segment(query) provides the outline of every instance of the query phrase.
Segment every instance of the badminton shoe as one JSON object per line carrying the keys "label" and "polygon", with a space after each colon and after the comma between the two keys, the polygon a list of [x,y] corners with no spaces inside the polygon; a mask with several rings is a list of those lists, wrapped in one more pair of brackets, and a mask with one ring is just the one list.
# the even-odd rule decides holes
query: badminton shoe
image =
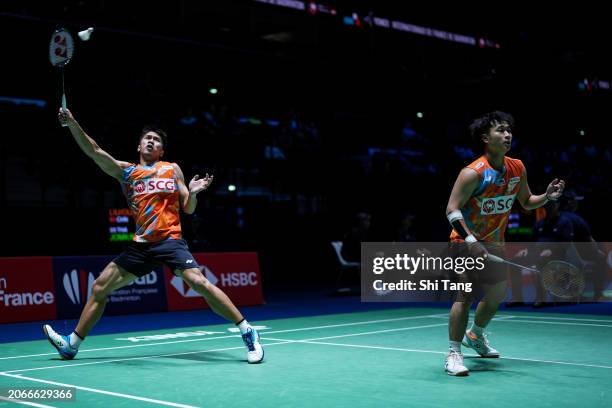
{"label": "badminton shoe", "polygon": [[242,333],[242,338],[248,350],[247,353],[247,359],[248,363],[253,364],[262,363],[264,356],[264,351],[260,343],[260,337],[258,333],[254,328],[248,327],[247,331],[243,335]]}
{"label": "badminton shoe", "polygon": [[63,359],[71,360],[77,355],[78,349],[73,347],[70,345],[69,336],[60,335],[54,331],[50,325],[44,325],[43,328],[45,334],[48,340],[57,350],[60,355]]}
{"label": "badminton shoe", "polygon": [[446,355],[445,366],[445,370],[448,375],[455,376],[465,376],[469,375],[469,371],[464,365],[464,358],[462,352],[451,351]]}
{"label": "badminton shoe", "polygon": [[462,344],[476,351],[481,357],[488,358],[499,358],[500,354],[497,350],[490,346],[489,342],[485,333],[484,332],[482,336],[478,336],[469,330],[465,334]]}

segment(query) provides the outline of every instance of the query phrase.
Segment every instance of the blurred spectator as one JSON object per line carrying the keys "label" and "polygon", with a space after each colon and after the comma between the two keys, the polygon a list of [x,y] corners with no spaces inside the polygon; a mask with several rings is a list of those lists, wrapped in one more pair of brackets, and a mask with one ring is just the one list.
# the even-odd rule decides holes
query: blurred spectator
{"label": "blurred spectator", "polygon": [[346,261],[353,262],[360,262],[361,258],[361,242],[368,242],[370,237],[371,219],[371,215],[364,212],[360,212],[356,214],[349,232],[344,236],[341,254]]}
{"label": "blurred spectator", "polygon": [[394,240],[396,242],[417,242],[416,233],[414,227],[415,215],[410,213],[404,213],[401,217],[399,225],[396,230]]}
{"label": "blurred spectator", "polygon": [[591,229],[586,220],[576,213],[580,201],[584,200],[584,196],[579,195],[573,190],[569,190],[565,192],[561,202],[562,208],[566,211],[561,211],[560,214],[570,220],[573,230],[573,237],[572,241],[576,243],[575,247],[579,255],[585,263],[585,269],[592,271],[593,285],[593,300],[597,301],[602,300],[611,300],[605,298],[604,291],[607,285],[606,278],[606,255],[599,247],[591,233]]}
{"label": "blurred spectator", "polygon": [[[544,243],[570,243],[573,239],[574,233],[572,223],[570,219],[561,213],[559,202],[550,201],[545,205],[546,215],[544,219],[537,222],[534,228],[534,241],[541,243],[531,256],[535,259],[534,263],[538,269],[543,267],[546,263],[554,259],[565,259],[566,245],[547,245]],[[536,275],[534,280],[536,288],[536,300],[533,307],[538,307],[547,306],[544,302],[546,295],[539,275]]]}

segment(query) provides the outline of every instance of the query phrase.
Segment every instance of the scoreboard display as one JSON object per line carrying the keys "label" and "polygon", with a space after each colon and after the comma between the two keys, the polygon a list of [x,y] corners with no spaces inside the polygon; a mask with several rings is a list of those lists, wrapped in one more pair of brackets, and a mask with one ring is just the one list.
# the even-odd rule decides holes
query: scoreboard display
{"label": "scoreboard display", "polygon": [[109,242],[117,242],[132,241],[135,231],[135,225],[130,212],[129,208],[110,208],[108,211],[108,220]]}

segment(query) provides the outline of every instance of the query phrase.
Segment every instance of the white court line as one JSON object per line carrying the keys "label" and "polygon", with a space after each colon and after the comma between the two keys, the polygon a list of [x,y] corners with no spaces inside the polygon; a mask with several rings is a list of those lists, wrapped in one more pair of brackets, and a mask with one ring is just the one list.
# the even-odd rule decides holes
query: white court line
{"label": "white court line", "polygon": [[[446,312],[445,314],[434,314],[385,319],[348,323],[320,326],[315,326],[302,328],[270,331],[266,333],[283,333],[331,328],[382,323],[435,317],[444,316],[449,316]],[[202,341],[240,337],[239,335],[229,335],[225,336],[222,336],[183,340],[172,341],[168,342],[150,343],[131,345],[107,347],[90,349],[80,349],[78,353],[121,349],[175,344]],[[0,357],[0,360],[34,357],[44,356],[57,355],[57,351],[51,353],[47,353],[24,355],[5,357]]]}
{"label": "white court line", "polygon": [[590,319],[562,317],[535,316],[529,316],[528,314],[522,315],[509,315],[501,314],[497,316],[503,317],[522,318],[534,319],[553,320],[569,320],[589,322],[601,322],[608,323],[612,324],[612,319]]}
{"label": "white court line", "polygon": [[[394,332],[434,327],[447,326],[447,323],[442,323],[440,324],[435,324],[400,328],[381,330],[365,332],[339,335],[322,337],[310,339],[307,339],[307,341],[313,341],[330,339],[339,338],[351,337],[375,334]],[[266,335],[261,338],[277,341],[288,341],[285,339],[281,339],[271,338]],[[301,342],[300,340],[296,340],[296,342]]]}
{"label": "white court line", "polygon": [[[100,361],[80,363],[48,366],[6,371],[3,373],[18,373],[22,372],[46,370],[50,369],[74,367],[89,365],[93,365],[136,360],[140,360],[163,357],[168,357],[201,353],[206,353],[218,351],[225,351],[238,349],[242,349],[244,346],[233,347],[217,349],[165,354],[150,356],[131,357]],[[393,332],[443,326],[447,326],[447,323],[440,323],[436,324],[389,329],[340,335],[323,337],[311,339],[309,340],[319,340],[367,335]],[[292,340],[280,340],[278,343],[263,344],[266,346],[295,342]],[[266,336],[273,333],[269,332],[262,336],[265,339],[275,340]]]}
{"label": "white court line", "polygon": [[[442,314],[435,314],[376,320],[348,323],[300,328],[294,329],[278,330],[265,332],[265,334],[274,334],[313,330],[331,328],[382,323],[389,322],[411,320],[425,318],[448,318],[448,313]],[[204,341],[240,337],[237,335],[221,336],[165,342],[118,346],[79,350],[79,353],[99,351],[122,349],[184,343],[191,342]],[[0,360],[45,356],[57,355],[57,352],[5,357],[0,357]],[[517,315],[500,315],[493,320],[497,321],[512,321],[528,323],[530,321],[518,320],[513,320],[522,316]],[[584,326],[589,324],[576,323],[550,322],[541,321],[538,323],[549,324],[556,324]],[[567,320],[584,320],[593,321],[602,319],[581,319],[567,318]],[[612,327],[605,325],[590,325],[596,327]],[[554,318],[560,320],[565,318]]]}
{"label": "white court line", "polygon": [[13,375],[4,373],[0,373],[0,375],[31,381],[54,385],[65,387],[70,387],[85,391],[97,393],[141,401],[162,405],[183,408],[198,408],[193,406],[148,398],[128,394],[124,394],[87,387],[83,387],[75,385],[56,382],[17,375]]}
{"label": "white court line", "polygon": [[[412,349],[377,346],[375,346],[348,344],[323,342],[305,339],[307,340],[297,340],[296,342],[302,343],[328,345],[335,346],[361,348],[387,350],[409,352],[425,353],[444,354],[448,354],[446,352],[430,350]],[[500,359],[523,361],[544,363],[566,365],[599,368],[612,369],[612,366],[597,365],[591,364],[577,363],[558,361],[511,357],[500,357]],[[480,357],[476,354],[469,354],[466,356],[475,357]],[[273,339],[276,340],[283,340],[281,339]]]}
{"label": "white court line", "polygon": [[[528,316],[510,315],[500,315],[492,320],[497,321],[501,321],[521,323],[539,323],[544,324],[563,325],[580,326],[601,327],[605,327],[612,328],[612,322],[612,321],[600,320],[602,321],[611,323],[610,325],[604,325],[588,323],[564,322],[551,321],[547,321],[539,320],[541,321],[525,320],[527,319],[531,319],[533,318]],[[582,320],[580,319],[571,319],[574,320]]]}
{"label": "white court line", "polygon": [[[527,313],[524,315],[517,315],[497,314],[495,319],[505,318],[504,319],[518,318],[516,319],[531,319],[554,320],[567,320],[574,321],[595,322],[599,322],[608,323],[612,324],[612,319],[608,320],[602,319],[589,319],[562,317],[533,316],[529,316]],[[432,317],[441,318],[448,317],[448,314],[446,315],[430,316]]]}
{"label": "white court line", "polygon": [[20,404],[37,407],[44,408],[54,408],[53,406],[45,405],[32,402],[19,400],[7,398],[2,396],[0,396],[0,401],[6,401],[15,403]]}
{"label": "white court line", "polygon": [[[225,351],[240,349],[244,349],[246,346],[240,346],[238,347],[232,347],[216,349],[195,351],[176,353],[162,354],[150,356],[131,357],[100,361],[81,363],[48,366],[6,371],[4,372],[0,372],[0,375],[31,371],[36,371],[60,368],[66,368],[109,363],[126,361],[141,360],[164,357],[170,357],[184,355]],[[266,346],[274,345],[278,343],[272,343],[270,344],[266,344]],[[291,341],[282,340],[283,343]]]}
{"label": "white court line", "polygon": [[[225,351],[238,349],[242,349],[245,346],[233,347],[219,349],[195,351],[148,356],[121,358],[109,360],[71,364],[47,366],[7,371],[3,373],[14,373],[45,370],[59,368],[75,367],[89,365],[103,364],[115,362],[119,362],[164,357],[202,353],[206,353],[218,351]],[[320,340],[376,334],[410,330],[434,327],[444,326],[448,323],[438,323],[429,325],[417,326],[373,331],[330,336],[315,338],[308,340]],[[264,344],[265,347],[273,345],[286,343],[297,342],[292,340],[287,340],[281,339],[278,343]],[[273,332],[267,332],[262,338],[276,341],[276,340],[268,337],[267,334],[271,334]]]}
{"label": "white court line", "polygon": [[561,325],[580,326],[599,327],[603,327],[612,328],[612,324],[610,325],[606,325],[587,323],[583,323],[561,322],[552,322],[539,320],[524,320],[518,317],[511,319],[496,319],[497,321],[501,321],[513,323],[529,323],[544,324]]}

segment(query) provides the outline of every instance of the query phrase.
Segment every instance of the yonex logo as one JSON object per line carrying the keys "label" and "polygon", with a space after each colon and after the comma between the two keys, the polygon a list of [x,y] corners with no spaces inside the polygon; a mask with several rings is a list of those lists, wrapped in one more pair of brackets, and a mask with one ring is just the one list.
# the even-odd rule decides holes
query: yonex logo
{"label": "yonex logo", "polygon": [[486,198],[482,200],[480,214],[485,215],[502,214],[507,212],[511,209],[516,195],[494,197],[490,198]]}
{"label": "yonex logo", "polygon": [[163,166],[162,166],[157,170],[156,175],[159,176],[169,170],[171,170],[174,168],[171,166],[165,165]]}
{"label": "yonex logo", "polygon": [[174,179],[170,178],[152,178],[144,180],[139,180],[134,182],[133,187],[136,195],[151,193],[166,192],[170,193],[174,192],[176,188]]}
{"label": "yonex logo", "polygon": [[509,180],[507,188],[507,193],[510,193],[514,188],[520,181],[520,177],[514,177]]}
{"label": "yonex logo", "polygon": [[189,259],[191,260],[186,260],[186,264],[190,264],[193,263],[193,260]]}

